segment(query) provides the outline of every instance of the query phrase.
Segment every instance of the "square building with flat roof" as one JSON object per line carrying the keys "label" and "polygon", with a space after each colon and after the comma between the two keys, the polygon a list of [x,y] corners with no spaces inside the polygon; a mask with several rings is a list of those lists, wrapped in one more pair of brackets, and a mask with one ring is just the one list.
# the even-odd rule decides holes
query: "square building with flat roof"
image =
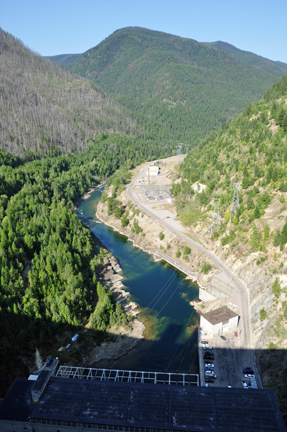
{"label": "square building with flat roof", "polygon": [[214,337],[233,330],[237,328],[238,324],[238,315],[227,307],[225,306],[220,308],[201,315],[200,318],[200,325],[201,329],[211,336]]}

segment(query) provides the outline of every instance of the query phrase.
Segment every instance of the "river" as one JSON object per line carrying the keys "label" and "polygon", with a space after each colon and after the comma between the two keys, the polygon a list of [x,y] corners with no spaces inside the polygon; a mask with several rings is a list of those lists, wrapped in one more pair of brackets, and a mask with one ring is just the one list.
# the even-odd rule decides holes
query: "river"
{"label": "river", "polygon": [[198,315],[189,303],[192,300],[198,298],[198,285],[186,280],[184,274],[164,262],[154,262],[150,255],[135,247],[125,237],[99,221],[95,216],[97,204],[103,191],[103,186],[93,192],[89,198],[81,202],[77,210],[77,217],[84,222],[117,259],[123,271],[123,282],[130,295],[130,299],[138,304],[141,311],[139,318],[146,326],[145,339],[139,342],[137,346],[127,354],[117,360],[103,361],[98,363],[97,367],[106,368],[146,371],[161,371],[191,373],[198,373],[197,334],[195,327],[199,321]]}

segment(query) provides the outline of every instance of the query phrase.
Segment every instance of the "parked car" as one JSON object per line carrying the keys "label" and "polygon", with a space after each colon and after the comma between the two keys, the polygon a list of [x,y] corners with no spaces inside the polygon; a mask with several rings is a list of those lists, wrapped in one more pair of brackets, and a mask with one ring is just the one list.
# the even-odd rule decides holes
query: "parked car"
{"label": "parked car", "polygon": [[205,371],[210,370],[208,371],[212,371],[215,369],[212,367],[205,367]]}
{"label": "parked car", "polygon": [[208,341],[201,341],[201,344],[208,344]]}
{"label": "parked car", "polygon": [[204,347],[203,345],[203,350],[211,350],[214,348],[212,346],[206,345]]}
{"label": "parked car", "polygon": [[253,378],[255,379],[255,375],[251,374],[245,374],[245,378],[252,379],[250,378],[254,379]]}
{"label": "parked car", "polygon": [[244,369],[243,367],[242,373],[245,374],[253,374],[253,371],[251,367],[245,367]]}
{"label": "parked car", "polygon": [[241,384],[244,389],[248,389],[248,387],[247,383],[243,380],[242,379]]}
{"label": "parked car", "polygon": [[208,334],[205,332],[206,331],[200,330],[200,333],[204,335]]}
{"label": "parked car", "polygon": [[226,337],[222,335],[221,334],[220,338],[225,341],[226,341]]}
{"label": "parked car", "polygon": [[235,338],[236,337],[238,337],[238,332],[236,330],[234,333]]}
{"label": "parked car", "polygon": [[205,378],[205,382],[208,383],[214,383],[214,379],[209,378]]}
{"label": "parked car", "polygon": [[212,361],[216,358],[213,356],[204,356],[203,359],[206,360],[212,360]]}
{"label": "parked car", "polygon": [[214,367],[214,364],[210,363],[206,361],[205,363],[205,367]]}

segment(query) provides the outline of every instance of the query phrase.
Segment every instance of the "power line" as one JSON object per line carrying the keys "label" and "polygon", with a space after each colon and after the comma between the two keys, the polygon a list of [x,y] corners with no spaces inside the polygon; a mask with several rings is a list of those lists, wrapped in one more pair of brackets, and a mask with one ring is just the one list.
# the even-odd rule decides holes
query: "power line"
{"label": "power line", "polygon": [[232,217],[234,213],[234,216],[237,209],[238,209],[240,205],[239,202],[239,191],[240,183],[233,183],[233,192],[232,203],[230,209],[230,221],[232,221]]}
{"label": "power line", "polygon": [[213,232],[215,227],[220,227],[221,223],[220,212],[219,214],[220,202],[220,198],[214,198],[213,200],[214,204],[214,208],[213,212],[211,225],[210,228],[210,233],[212,237]]}
{"label": "power line", "polygon": [[[173,359],[174,358],[179,347],[184,336],[185,332],[184,331],[179,342],[169,363],[167,368],[167,372],[169,368]],[[190,316],[188,321],[187,326],[188,327],[192,317],[194,313],[194,309],[193,309]],[[180,365],[181,367],[181,364]]]}

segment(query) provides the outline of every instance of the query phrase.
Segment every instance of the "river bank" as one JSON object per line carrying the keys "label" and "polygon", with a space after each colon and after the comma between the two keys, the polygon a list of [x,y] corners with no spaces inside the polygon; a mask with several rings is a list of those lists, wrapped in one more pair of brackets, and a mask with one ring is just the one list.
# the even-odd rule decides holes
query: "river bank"
{"label": "river bank", "polygon": [[[102,342],[101,346],[95,346],[90,338],[87,342],[85,352],[81,356],[82,366],[104,367],[114,369],[160,371],[166,370],[198,373],[196,340],[197,336],[195,330],[198,325],[198,316],[188,302],[198,297],[198,289],[196,285],[185,279],[183,274],[160,260],[158,255],[155,260],[148,254],[136,247],[117,231],[110,228],[96,217],[97,206],[102,194],[102,188],[93,192],[90,198],[81,202],[77,211],[77,215],[90,229],[99,241],[99,246],[109,251],[115,258],[107,259],[104,264],[102,275],[97,274],[97,279],[111,291],[116,299],[123,301],[126,311],[133,315],[132,328],[109,329],[106,340]],[[93,334],[87,331],[86,336]]]}
{"label": "river bank", "polygon": [[[144,339],[145,325],[136,317],[139,313],[138,306],[135,302],[128,301],[129,293],[124,289],[122,270],[116,258],[110,254],[105,259],[101,272],[97,275],[102,285],[106,287],[113,294],[115,301],[119,301],[122,305],[124,312],[132,316],[129,326],[112,326],[107,333],[113,341],[104,342],[99,346],[92,347],[90,351],[82,360],[84,365],[89,366],[98,361],[106,359],[117,359],[124,355],[135,347],[140,340]],[[104,180],[89,189],[75,204],[75,210],[77,210],[80,204],[84,201],[90,198],[92,193],[106,184],[106,180]],[[109,250],[105,245],[101,245],[106,249]]]}

